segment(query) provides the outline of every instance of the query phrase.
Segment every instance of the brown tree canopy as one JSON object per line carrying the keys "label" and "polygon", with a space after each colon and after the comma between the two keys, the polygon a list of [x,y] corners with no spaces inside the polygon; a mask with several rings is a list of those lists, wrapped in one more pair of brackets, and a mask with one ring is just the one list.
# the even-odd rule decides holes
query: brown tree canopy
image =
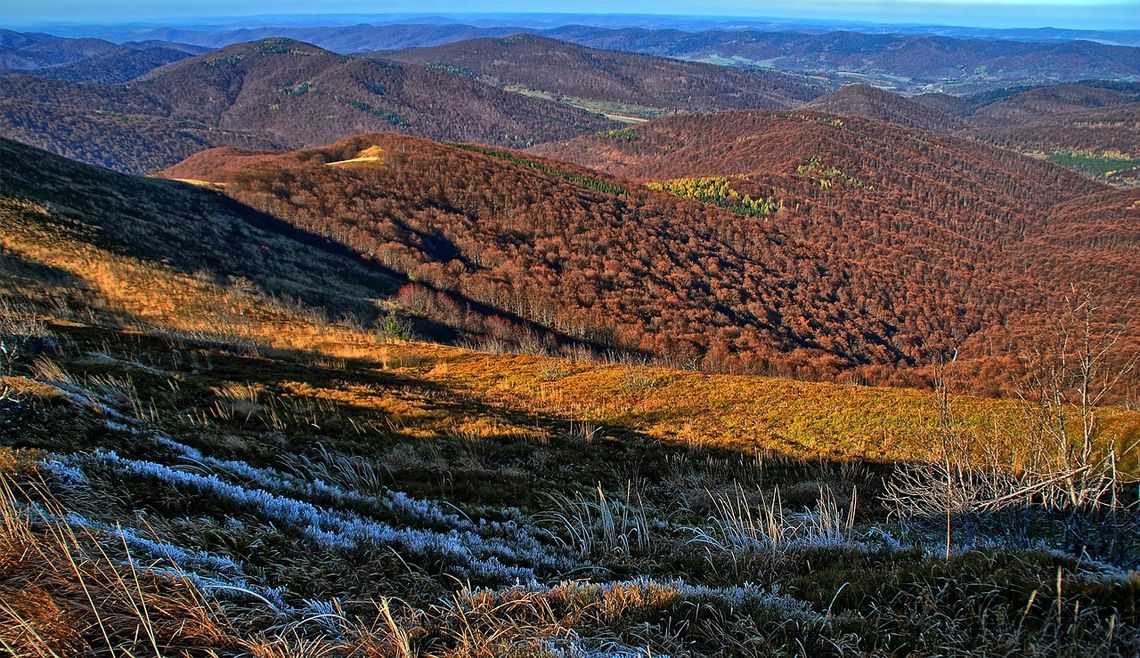
{"label": "brown tree canopy", "polygon": [[[1136,258],[1136,193],[1113,191],[1049,164],[954,138],[930,136],[872,122],[799,112],[741,112],[665,119],[637,128],[633,140],[597,136],[545,149],[593,165],[611,161],[614,174],[645,180],[691,175],[728,175],[743,194],[780,201],[778,211],[764,216],[747,216],[568,164],[513,152],[444,145],[390,135],[361,136],[324,148],[280,155],[235,157],[233,152],[206,152],[166,172],[168,176],[217,180],[237,199],[343,243],[433,291],[445,291],[565,335],[702,367],[882,382],[918,382],[921,368],[954,355],[982,375],[976,383],[995,391],[1013,379],[1008,360],[1023,339],[1040,333],[1073,285],[1094,285],[1109,301],[1106,312],[1117,315],[1140,287]],[[407,291],[417,311],[462,315]]]}

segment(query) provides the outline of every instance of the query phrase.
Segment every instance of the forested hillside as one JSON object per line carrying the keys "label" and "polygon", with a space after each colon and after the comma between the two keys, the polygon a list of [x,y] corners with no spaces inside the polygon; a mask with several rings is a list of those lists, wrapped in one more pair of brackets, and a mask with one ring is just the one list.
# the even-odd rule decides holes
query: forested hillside
{"label": "forested hillside", "polygon": [[301,43],[282,38],[235,46],[158,69],[139,80],[122,84],[83,84],[18,76],[0,77],[0,134],[95,164],[130,172],[149,172],[170,165],[203,148],[223,145],[249,148],[296,147],[326,143],[353,134],[379,130],[411,133],[431,138],[519,146],[610,128],[613,124],[605,118],[547,100],[509,93],[453,73],[407,64],[344,57]]}
{"label": "forested hillside", "polygon": [[400,51],[382,56],[479,76],[497,86],[529,92],[540,92],[575,103],[596,105],[612,103],[633,107],[626,109],[634,114],[673,111],[702,111],[741,108],[791,108],[817,96],[824,91],[816,81],[774,72],[740,69],[609,50],[598,50],[534,35],[516,35],[504,38],[462,41],[441,46]]}
{"label": "forested hillside", "polygon": [[912,129],[930,132],[954,133],[966,129],[966,124],[955,115],[933,105],[923,104],[896,94],[865,84],[851,84],[843,87],[838,91],[819,97],[804,105],[805,109],[842,116],[879,120]]}
{"label": "forested hillside", "polygon": [[1109,154],[1140,159],[1140,84],[1117,82],[1090,82],[1086,83],[1056,85],[1030,89],[992,100],[983,95],[969,98],[970,105],[961,112],[974,133],[982,140],[1018,150],[1051,153],[1058,151],[1085,152],[1091,155]]}
{"label": "forested hillside", "polygon": [[843,116],[852,116],[886,121],[901,126],[974,138],[1009,149],[1046,154],[1064,150],[1101,154],[1110,153],[1134,155],[1140,143],[1140,129],[1136,120],[1140,99],[1140,84],[1117,81],[1086,81],[1078,83],[1013,87],[969,95],[923,94],[908,98],[866,85],[850,85],[806,104],[805,108]]}
{"label": "forested hillside", "polygon": [[[1134,247],[1136,237],[1127,222],[1134,196],[1106,194],[1106,189],[1052,165],[960,140],[916,134],[882,124],[803,113],[743,112],[663,119],[615,136],[607,134],[542,149],[639,181],[659,181],[655,189],[551,161],[509,152],[441,145],[384,136],[359,137],[327,148],[278,156],[246,156],[208,151],[164,173],[172,177],[218,181],[232,197],[349,246],[416,281],[401,293],[409,309],[461,327],[465,308],[437,294],[445,290],[529,320],[559,335],[713,370],[746,370],[808,377],[922,383],[921,369],[958,352],[978,375],[973,383],[995,392],[1016,380],[1015,345],[1041,328],[1073,284],[1093,285],[1110,298],[1105,313],[1118,314],[1140,276],[1134,264],[1106,257]],[[1095,237],[1082,234],[1091,220],[1078,212],[1093,197],[1116,212]],[[1056,253],[1030,244],[1064,235],[1087,251]],[[1119,265],[1094,272],[1084,260],[1098,254]]]}
{"label": "forested hillside", "polygon": [[[1115,193],[1055,166],[962,139],[902,130],[876,122],[808,113],[736,113],[668,118],[632,129],[626,139],[591,137],[535,149],[538,153],[561,158],[641,181],[660,181],[693,176],[738,177],[733,186],[752,197],[782,199],[782,208],[769,221],[787,236],[814,245],[821,261],[837,254],[877,271],[894,273],[897,289],[885,300],[892,315],[914,304],[928,311],[898,325],[914,344],[959,348],[963,358],[996,355],[1016,341],[1018,335],[1049,325],[1049,305],[1062,303],[1074,286],[1095,288],[1102,297],[1106,316],[1125,318],[1140,275],[1135,260],[1121,257],[1136,246],[1137,193]],[[1049,240],[1063,240],[1082,245],[1083,253],[1049,247]],[[854,299],[877,299],[873,293],[851,290]],[[1011,365],[993,363],[997,377]]]}

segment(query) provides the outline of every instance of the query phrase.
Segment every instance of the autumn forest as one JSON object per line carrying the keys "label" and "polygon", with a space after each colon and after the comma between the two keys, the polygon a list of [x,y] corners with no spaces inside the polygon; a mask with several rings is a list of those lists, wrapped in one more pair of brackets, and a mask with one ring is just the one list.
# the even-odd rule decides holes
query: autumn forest
{"label": "autumn forest", "polygon": [[[440,15],[319,13],[359,4],[275,1],[271,17],[259,3],[13,3],[1,13],[0,58],[0,654],[29,658],[576,658],[931,657],[1137,658],[1140,650],[1140,39],[1123,5],[1084,6],[1057,27],[1037,25],[1035,15],[1062,16],[1067,2],[1018,5],[1012,28],[984,24],[999,3],[873,3],[878,10],[927,12],[909,23],[850,21],[836,3],[792,3],[811,18],[668,14],[567,14],[592,4],[535,3],[554,13],[509,13],[482,3]],[[937,12],[957,9],[966,25],[942,25]]]}

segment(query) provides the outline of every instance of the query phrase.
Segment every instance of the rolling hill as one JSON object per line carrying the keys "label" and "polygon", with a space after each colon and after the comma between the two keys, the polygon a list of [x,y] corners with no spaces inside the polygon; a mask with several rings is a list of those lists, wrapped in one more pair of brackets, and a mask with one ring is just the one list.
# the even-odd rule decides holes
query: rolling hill
{"label": "rolling hill", "polygon": [[805,109],[837,115],[877,120],[921,131],[954,133],[965,129],[965,123],[946,111],[905,98],[899,95],[864,84],[845,85],[840,90],[820,97],[804,105]]}
{"label": "rolling hill", "polygon": [[861,76],[903,91],[944,91],[968,93],[1023,83],[1063,82],[1090,79],[1119,79],[1140,74],[1140,60],[1136,48],[1105,45],[1089,41],[1047,42],[957,38],[910,34],[868,34],[855,32],[831,31],[820,34],[740,30],[715,30],[692,32],[630,28],[612,29],[582,26],[568,26],[547,31],[543,35],[598,48],[619,49],[661,56],[741,66],[761,66],[789,72],[822,74],[837,80],[857,81]]}
{"label": "rolling hill", "polygon": [[[876,122],[808,113],[736,112],[704,116],[671,117],[633,128],[624,140],[594,136],[534,148],[537,154],[567,160],[639,181],[667,181],[696,177],[728,179],[739,195],[782,200],[783,213],[776,212],[767,224],[789,240],[799,240],[817,255],[819,273],[836,271],[826,262],[834,255],[876,274],[897,273],[887,292],[860,292],[855,282],[845,282],[825,296],[842,300],[847,289],[858,300],[880,299],[886,314],[900,320],[889,323],[892,340],[958,350],[964,360],[994,353],[992,346],[1019,344],[1049,321],[1048,306],[1061,303],[1073,285],[1098,288],[1110,315],[1127,318],[1127,300],[1134,298],[1140,272],[1126,254],[1136,246],[1135,222],[1137,193],[1117,193],[1049,164],[954,137],[912,132]],[[1057,242],[1084,246],[1059,252],[1048,247],[1044,235]],[[903,318],[919,306],[930,310],[915,325]],[[707,192],[666,184],[678,193],[709,199]],[[1134,320],[1128,329],[1131,342],[1137,339]],[[1106,239],[1096,238],[1091,226],[1099,226]],[[846,318],[852,311],[837,309],[834,317]],[[909,354],[916,363],[932,357]],[[978,289],[983,279],[989,292]],[[801,272],[800,281],[814,278]]]}
{"label": "rolling hill", "polygon": [[0,73],[18,72],[41,77],[73,81],[126,82],[163,65],[208,52],[206,48],[162,41],[131,42],[119,45],[96,39],[70,39],[35,33],[22,33],[0,30]]}
{"label": "rolling hill", "polygon": [[[1039,124],[1045,125],[1057,122],[1068,122],[1074,129],[1079,122],[1094,123],[1096,114],[1126,111],[1140,100],[1140,84],[1120,81],[1090,81],[1072,83],[1007,87],[970,95],[954,96],[938,92],[906,97],[864,84],[853,84],[810,102],[805,108],[839,115],[863,117],[929,131],[966,134],[1024,130],[1031,131]],[[1135,141],[1127,128],[1113,138],[1106,125],[1105,142]]]}
{"label": "rolling hill", "polygon": [[786,108],[798,106],[822,92],[815,83],[772,72],[750,71],[614,51],[597,50],[534,35],[516,35],[504,38],[462,41],[440,46],[400,51],[382,55],[391,59],[438,67],[448,67],[479,76],[497,86],[529,92],[538,92],[573,103],[596,107],[610,104],[642,108],[641,112],[702,111],[742,108]]}
{"label": "rolling hill", "polygon": [[25,72],[36,77],[76,82],[93,81],[105,83],[122,83],[132,80],[163,66],[208,52],[204,49],[161,44],[152,44],[144,47],[129,45],[120,46],[113,50],[70,63],[39,68]]}
{"label": "rolling hill", "polygon": [[[567,337],[708,369],[771,372],[811,378],[920,382],[924,368],[958,350],[973,386],[994,392],[1015,383],[1011,355],[1058,311],[1071,284],[1097,287],[1114,319],[1134,293],[1140,273],[1124,256],[1137,240],[1127,221],[1135,195],[1111,196],[1107,189],[1055,166],[962,140],[919,134],[872,122],[814,114],[753,111],[661,119],[617,135],[598,135],[534,150],[611,171],[618,179],[560,163],[504,151],[446,146],[383,136],[360,137],[322,149],[277,156],[207,151],[165,172],[166,176],[223,184],[226,194],[369,255],[394,271],[411,272],[427,289],[413,286],[403,293],[416,312],[454,324],[464,310],[436,297],[437,291],[456,292]],[[1025,246],[1046,232],[1085,246],[1058,254]],[[1117,209],[1102,241],[1084,232],[1107,206]],[[653,190],[621,179],[658,182]],[[1128,324],[1129,342],[1137,338],[1134,324]],[[1101,208],[1094,214],[1081,214],[1091,204]]]}
{"label": "rolling hill", "polygon": [[925,131],[973,138],[985,143],[1047,159],[1090,176],[1121,186],[1134,186],[1140,171],[1140,128],[1140,104],[1137,99],[1140,88],[1135,83],[1104,81],[1087,81],[1079,83],[1011,88],[967,96],[924,94],[909,98],[865,85],[850,85],[806,104],[805,108],[838,115],[868,118]]}
{"label": "rolling hill", "polygon": [[[259,184],[289,188],[273,217],[218,193],[219,186],[125,176],[0,139],[0,601],[0,643],[13,655],[360,655],[368,658],[604,654],[745,658],[796,651],[815,656],[1008,655],[1011,647],[1046,656],[1060,646],[1109,658],[1130,658],[1140,639],[1135,572],[1139,555],[1134,481],[1116,482],[1137,472],[1134,446],[1140,422],[1135,410],[1096,408],[1095,456],[1066,471],[1074,455],[1040,431],[1053,409],[1028,401],[952,396],[950,413],[936,394],[910,389],[828,384],[464,349],[404,340],[396,286],[408,280],[345,247],[394,215],[348,217],[331,203],[369,205],[389,194],[410,221],[390,224],[391,238],[446,258],[446,225],[506,230],[504,246],[460,253],[505,276],[505,252],[536,245],[584,295],[592,288],[574,277],[575,257],[600,263],[599,277],[622,276],[620,239],[657,205],[663,211],[635,235],[651,257],[669,256],[673,237],[728,259],[712,232],[737,217],[655,192],[614,189],[623,183],[579,168],[516,153],[475,151],[385,134],[281,156],[201,153],[182,170],[222,178],[227,194],[259,198]],[[614,235],[611,244],[580,242],[569,260],[556,257],[554,239],[533,237],[561,216],[526,216],[527,194],[550,193],[555,212],[586,204]],[[977,466],[940,489],[940,465],[971,445],[984,452]],[[296,227],[322,197],[342,244]],[[779,234],[765,233],[753,269],[780,268]],[[1089,234],[1098,239],[1120,218],[1109,193]],[[1071,486],[1104,487],[1086,507],[1064,502]],[[640,281],[651,289],[687,278],[677,265]],[[491,195],[469,177],[532,184]],[[422,231],[434,216],[442,226],[437,236]],[[323,182],[349,186],[327,197]],[[434,268],[416,268],[422,286]]]}
{"label": "rolling hill", "polygon": [[967,97],[968,105],[957,112],[969,118],[976,127],[986,128],[1014,126],[1069,113],[1102,110],[1140,102],[1140,83],[1105,81],[1084,81],[1084,82],[1013,89],[991,93],[985,93]]}
{"label": "rolling hill", "polygon": [[0,135],[44,148],[61,155],[116,170],[138,173],[153,172],[210,146],[230,145],[252,149],[284,148],[284,144],[266,136],[208,126],[201,122],[171,117],[166,106],[124,88],[98,83],[82,84],[19,76],[0,77]]}
{"label": "rolling hill", "polygon": [[975,134],[987,141],[1025,151],[1085,151],[1095,154],[1112,152],[1140,158],[1140,83],[1086,82],[1033,88],[994,99],[984,96],[971,98],[972,104],[960,112]]}
{"label": "rolling hill", "polygon": [[70,64],[88,58],[113,52],[118,48],[115,44],[104,40],[87,38],[73,39],[63,38],[41,33],[25,33],[0,29],[0,71],[27,71],[50,66]]}
{"label": "rolling hill", "polygon": [[1140,103],[1132,103],[1101,109],[1070,112],[1042,117],[1019,124],[1002,121],[1003,125],[977,128],[975,133],[979,139],[1005,147],[1028,152],[1042,153],[1052,158],[1074,158],[1074,166],[1082,167],[1081,159],[1087,161],[1089,173],[1100,174],[1116,169],[1135,168],[1140,162]]}
{"label": "rolling hill", "polygon": [[131,82],[117,85],[73,83],[16,76],[0,79],[1,134],[121,171],[145,172],[171,165],[196,150],[221,145],[260,148],[320,144],[363,131],[390,130],[446,140],[521,146],[613,127],[605,118],[549,101],[512,94],[453,73],[413,65],[345,57],[288,39],[274,39],[236,46],[165,66]]}

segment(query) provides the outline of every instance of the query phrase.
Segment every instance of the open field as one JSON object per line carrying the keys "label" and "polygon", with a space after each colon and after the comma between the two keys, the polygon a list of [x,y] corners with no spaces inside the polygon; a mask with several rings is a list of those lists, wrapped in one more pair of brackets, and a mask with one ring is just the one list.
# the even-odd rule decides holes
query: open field
{"label": "open field", "polygon": [[1046,158],[1050,161],[1098,178],[1112,180],[1120,173],[1133,172],[1140,167],[1140,159],[1119,155],[1098,154],[1092,153],[1059,151],[1051,154]]}

